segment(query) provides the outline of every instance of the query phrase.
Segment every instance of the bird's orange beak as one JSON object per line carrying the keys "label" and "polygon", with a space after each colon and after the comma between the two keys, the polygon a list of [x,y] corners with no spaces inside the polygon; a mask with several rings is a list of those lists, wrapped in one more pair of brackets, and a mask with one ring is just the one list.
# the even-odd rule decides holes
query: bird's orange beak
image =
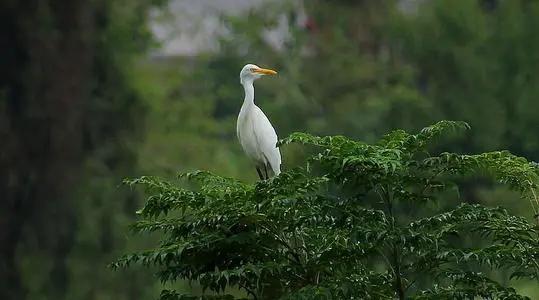
{"label": "bird's orange beak", "polygon": [[269,69],[259,68],[257,68],[252,71],[255,73],[256,73],[264,75],[276,75],[277,73],[276,71]]}

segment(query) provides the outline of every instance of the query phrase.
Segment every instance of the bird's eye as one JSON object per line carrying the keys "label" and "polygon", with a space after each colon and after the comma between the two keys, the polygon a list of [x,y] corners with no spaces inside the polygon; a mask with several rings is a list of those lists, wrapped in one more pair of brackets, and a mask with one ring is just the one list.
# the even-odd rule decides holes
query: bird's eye
{"label": "bird's eye", "polygon": [[250,68],[250,71],[253,72],[257,69],[254,68]]}

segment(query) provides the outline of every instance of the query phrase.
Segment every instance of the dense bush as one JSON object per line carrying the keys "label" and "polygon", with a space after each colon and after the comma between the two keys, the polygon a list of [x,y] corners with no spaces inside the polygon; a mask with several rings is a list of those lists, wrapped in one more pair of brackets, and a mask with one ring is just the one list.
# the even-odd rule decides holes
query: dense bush
{"label": "dense bush", "polygon": [[[233,295],[223,295],[226,287],[236,287],[246,291],[248,297],[256,299],[405,299],[473,299],[477,297],[501,299],[527,299],[503,283],[515,278],[539,279],[539,228],[526,218],[512,215],[503,208],[470,204],[458,197],[458,179],[475,174],[490,177],[517,192],[536,209],[537,204],[536,191],[539,178],[539,168],[525,159],[504,151],[469,155],[453,153],[430,154],[427,150],[433,141],[454,131],[467,128],[465,123],[442,121],[414,135],[398,130],[386,135],[377,144],[367,144],[340,136],[320,137],[297,133],[281,141],[282,145],[297,143],[317,147],[304,167],[292,169],[271,180],[248,184],[202,171],[179,175],[193,184],[188,188],[158,178],[144,177],[126,181],[131,185],[143,185],[148,195],[147,204],[138,212],[143,219],[132,226],[136,232],[161,232],[162,242],[152,250],[126,255],[111,265],[116,268],[136,263],[158,267],[158,277],[164,282],[184,279],[197,282],[214,293],[203,298],[234,299]],[[166,290],[161,293],[161,299],[194,299],[199,297]]]}

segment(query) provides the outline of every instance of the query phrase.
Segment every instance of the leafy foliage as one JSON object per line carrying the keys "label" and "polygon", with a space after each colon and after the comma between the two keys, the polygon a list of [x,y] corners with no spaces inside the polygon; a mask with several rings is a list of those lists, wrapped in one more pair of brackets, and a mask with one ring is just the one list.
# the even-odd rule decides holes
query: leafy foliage
{"label": "leafy foliage", "polygon": [[[470,155],[451,153],[429,154],[426,149],[436,139],[452,131],[469,128],[466,123],[442,121],[415,134],[399,131],[392,132],[375,144],[367,144],[341,136],[318,137],[298,132],[281,141],[282,145],[294,143],[316,146],[320,151],[309,158],[307,167],[289,170],[270,180],[247,184],[207,172],[186,173],[179,176],[197,187],[189,189],[154,177],[143,177],[125,182],[131,185],[143,185],[149,197],[146,204],[139,212],[142,219],[131,227],[136,232],[159,232],[164,235],[159,246],[148,251],[126,255],[111,265],[115,268],[126,267],[134,263],[158,267],[158,276],[163,283],[183,279],[199,282],[204,288],[220,294],[228,287],[238,287],[257,299],[364,299],[369,298],[388,299],[409,297],[419,299],[470,299],[477,297],[508,299],[526,299],[511,288],[504,286],[488,276],[487,271],[507,269],[512,277],[524,277],[539,281],[539,229],[525,218],[513,216],[501,207],[491,208],[462,202],[449,211],[440,211],[435,203],[448,199],[455,187],[455,180],[467,174],[477,173],[488,174],[533,201],[538,181],[538,170],[532,163],[504,151]],[[193,297],[164,290],[160,299],[189,299]],[[231,295],[225,295],[217,299],[230,299]]]}

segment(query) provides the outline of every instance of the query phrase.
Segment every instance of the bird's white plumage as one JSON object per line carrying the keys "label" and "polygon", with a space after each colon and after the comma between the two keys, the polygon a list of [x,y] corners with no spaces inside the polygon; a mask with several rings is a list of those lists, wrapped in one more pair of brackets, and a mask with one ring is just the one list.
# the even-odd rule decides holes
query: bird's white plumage
{"label": "bird's white plumage", "polygon": [[254,104],[254,80],[258,79],[261,75],[251,70],[266,70],[254,65],[246,65],[240,74],[241,82],[244,87],[245,93],[245,98],[238,117],[237,124],[237,132],[238,138],[243,149],[247,156],[255,163],[257,167],[269,167],[274,175],[278,175],[280,171],[281,157],[279,149],[276,145],[278,139],[275,130],[266,116],[260,108]]}
{"label": "bird's white plumage", "polygon": [[272,171],[277,176],[280,172],[281,157],[279,150],[276,145],[278,139],[276,133],[269,120],[258,106],[253,105],[242,106],[238,119],[237,126],[237,132],[239,140],[243,149],[249,158],[254,161],[256,165],[265,165],[270,166]]}

